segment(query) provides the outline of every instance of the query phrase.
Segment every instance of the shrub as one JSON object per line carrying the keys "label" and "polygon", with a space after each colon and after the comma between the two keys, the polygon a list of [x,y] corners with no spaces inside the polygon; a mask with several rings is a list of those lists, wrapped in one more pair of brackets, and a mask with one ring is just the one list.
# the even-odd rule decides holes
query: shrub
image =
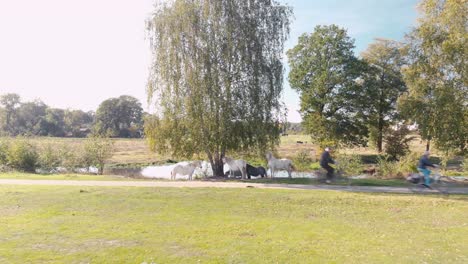
{"label": "shrub", "polygon": [[94,136],[86,139],[84,146],[84,162],[88,165],[97,166],[99,174],[103,174],[104,167],[105,163],[112,155],[114,151],[113,141],[109,138],[102,137]]}
{"label": "shrub", "polygon": [[49,172],[51,172],[55,169],[61,165],[63,157],[60,152],[60,148],[56,146],[52,146],[51,144],[46,144],[39,152],[39,158],[38,162],[40,168],[45,170]]}
{"label": "shrub", "polygon": [[83,146],[76,146],[72,149],[65,145],[63,145],[60,149],[60,156],[62,157],[61,166],[67,169],[67,171],[73,171],[78,168],[86,168],[90,166],[85,162],[86,158],[86,155],[84,151]]}
{"label": "shrub", "polygon": [[396,129],[391,129],[387,130],[384,137],[385,147],[385,152],[389,157],[389,158],[393,160],[397,160],[401,157],[405,156],[409,151],[409,144],[415,137],[409,136],[410,130],[406,126],[402,126]]}
{"label": "shrub", "polygon": [[405,178],[408,174],[412,173],[417,172],[417,163],[419,158],[416,153],[410,153],[402,157],[397,161],[393,160],[387,156],[388,157],[378,157],[378,167],[377,176],[381,178]]}
{"label": "shrub", "polygon": [[346,154],[342,154],[337,156],[336,162],[337,162],[336,166],[336,170],[339,175],[349,176],[353,176],[358,175],[361,173],[363,168],[363,164],[360,156],[355,154],[348,155]]}
{"label": "shrub", "polygon": [[377,160],[377,164],[378,168],[376,177],[381,178],[392,178],[396,177],[397,174],[398,176],[398,171],[396,162],[390,160],[386,157],[378,157]]}
{"label": "shrub", "polygon": [[24,139],[15,139],[10,142],[8,149],[7,158],[7,165],[14,169],[19,170],[30,172],[34,172],[38,164],[38,154],[35,146],[31,144],[31,143]]}
{"label": "shrub", "polygon": [[0,139],[0,166],[6,166],[7,164],[7,157],[9,145],[7,141],[4,139]]}
{"label": "shrub", "polygon": [[310,170],[313,168],[311,166],[313,162],[312,154],[311,156],[310,152],[304,150],[296,154],[296,155],[293,159],[293,164],[296,170],[301,171],[305,171]]}

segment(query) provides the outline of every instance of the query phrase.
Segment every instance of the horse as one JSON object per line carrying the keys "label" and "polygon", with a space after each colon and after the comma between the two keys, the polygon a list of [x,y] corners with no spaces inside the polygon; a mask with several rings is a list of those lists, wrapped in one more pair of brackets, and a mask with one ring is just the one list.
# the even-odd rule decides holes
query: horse
{"label": "horse", "polygon": [[289,178],[292,178],[291,173],[293,168],[292,161],[288,159],[277,159],[273,156],[271,152],[267,152],[266,156],[268,163],[268,168],[270,169],[271,177],[272,179],[274,176],[274,174],[276,170],[286,170],[288,173]]}
{"label": "horse", "polygon": [[261,176],[263,178],[267,176],[266,169],[263,167],[262,166],[258,167],[251,166],[250,164],[247,164],[247,171],[248,179],[251,179],[251,176]]}
{"label": "horse", "polygon": [[223,157],[222,159],[223,163],[228,164],[230,171],[230,175],[234,175],[234,173],[233,172],[237,170],[241,172],[242,176],[242,179],[245,179],[247,175],[247,168],[246,170],[247,165],[246,161],[242,160],[235,160],[228,157]]}
{"label": "horse", "polygon": [[[259,167],[255,167],[249,164],[246,165],[247,171],[247,175],[248,179],[251,179],[251,176],[261,176],[262,178],[267,176],[266,170],[265,168],[261,166]],[[241,172],[239,171],[233,171],[233,176],[242,176]],[[231,175],[230,173],[232,173],[229,171],[225,173],[226,178],[227,177]]]}
{"label": "horse", "polygon": [[192,180],[192,176],[196,168],[202,168],[202,162],[200,161],[195,161],[186,165],[180,164],[177,165],[172,169],[171,174],[171,180],[175,180],[177,174],[184,175],[188,175],[188,179],[191,180]]}

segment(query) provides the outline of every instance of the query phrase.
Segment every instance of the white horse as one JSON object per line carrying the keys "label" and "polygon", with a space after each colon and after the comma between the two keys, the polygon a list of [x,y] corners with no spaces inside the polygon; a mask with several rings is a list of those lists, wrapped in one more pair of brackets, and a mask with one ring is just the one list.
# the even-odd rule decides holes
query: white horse
{"label": "white horse", "polygon": [[233,176],[234,176],[234,171],[240,171],[242,175],[242,179],[246,179],[247,175],[247,162],[243,160],[235,160],[228,157],[223,157],[222,159],[223,163],[224,163],[228,164],[230,171],[230,175]]}
{"label": "white horse", "polygon": [[293,168],[292,161],[288,159],[277,159],[273,156],[271,152],[266,153],[266,157],[268,161],[268,168],[270,169],[271,177],[272,179],[274,176],[275,171],[280,170],[286,170],[288,173],[290,179],[291,177],[292,170]]}
{"label": "white horse", "polygon": [[175,180],[177,174],[184,175],[188,175],[188,179],[191,180],[192,180],[192,176],[196,168],[202,168],[202,162],[200,161],[195,161],[186,165],[180,164],[177,165],[172,169],[171,174],[171,180]]}

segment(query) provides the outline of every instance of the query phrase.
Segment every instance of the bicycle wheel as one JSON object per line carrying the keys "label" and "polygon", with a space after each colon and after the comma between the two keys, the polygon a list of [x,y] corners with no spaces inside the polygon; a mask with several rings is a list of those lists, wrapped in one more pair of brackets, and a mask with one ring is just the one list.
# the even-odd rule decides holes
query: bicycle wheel
{"label": "bicycle wheel", "polygon": [[444,194],[448,194],[448,191],[450,187],[449,180],[448,180],[449,178],[445,176],[440,176],[433,182],[432,187],[434,189]]}

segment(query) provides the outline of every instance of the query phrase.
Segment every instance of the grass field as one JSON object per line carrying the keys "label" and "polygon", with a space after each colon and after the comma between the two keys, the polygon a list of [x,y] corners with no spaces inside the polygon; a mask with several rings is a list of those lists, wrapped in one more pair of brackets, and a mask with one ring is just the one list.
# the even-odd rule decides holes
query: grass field
{"label": "grass field", "polygon": [[[115,153],[109,161],[109,164],[134,164],[163,163],[167,160],[172,159],[172,157],[160,155],[150,151],[145,139],[114,139]],[[310,143],[310,137],[305,135],[291,135],[286,137],[282,137],[281,143],[278,149],[279,154],[283,157],[287,157],[291,158],[301,151],[309,151],[311,155],[315,155],[316,147]],[[80,138],[62,138],[40,137],[30,139],[32,142],[38,145],[58,145],[77,146],[83,143],[84,139]],[[305,144],[298,144],[297,141],[301,141]]]}
{"label": "grass field", "polygon": [[[112,164],[136,164],[159,163],[172,158],[169,156],[162,156],[156,153],[151,152],[148,147],[145,139],[114,139],[115,145],[115,152],[113,156],[108,162]],[[314,144],[312,144],[310,136],[306,135],[290,135],[281,137],[281,143],[277,150],[278,154],[282,157],[287,158],[293,158],[300,152],[307,152],[313,157],[317,157],[320,155],[318,147]],[[84,139],[78,138],[61,138],[40,137],[30,139],[38,145],[53,144],[64,144],[70,146],[77,146],[83,143]],[[352,149],[345,149],[341,151],[345,153],[357,153],[361,155],[369,155],[367,156],[377,155],[376,151],[370,148],[354,148]],[[417,139],[412,142],[411,149],[414,151],[422,153],[425,146],[421,140]],[[303,143],[296,143],[299,141]]]}
{"label": "grass field", "polygon": [[327,191],[303,191],[240,189],[105,188],[93,187],[74,187],[0,186],[0,263],[278,263],[468,263],[468,196],[424,196],[344,193]]}

